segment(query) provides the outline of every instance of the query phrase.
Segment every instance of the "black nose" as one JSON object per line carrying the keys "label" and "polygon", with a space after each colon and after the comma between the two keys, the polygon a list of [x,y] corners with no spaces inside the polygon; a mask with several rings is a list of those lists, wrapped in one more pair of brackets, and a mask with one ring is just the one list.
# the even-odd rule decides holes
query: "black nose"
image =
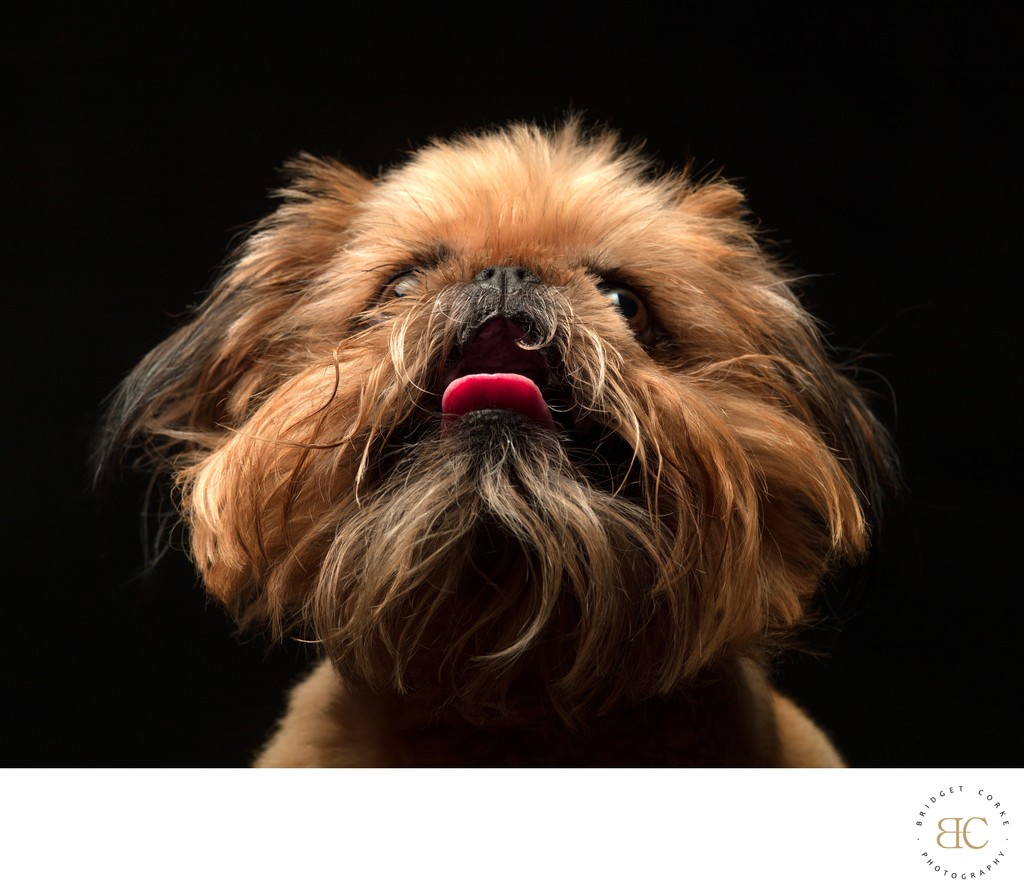
{"label": "black nose", "polygon": [[473,281],[477,284],[497,291],[504,295],[530,285],[540,284],[540,277],[525,267],[501,266],[491,266],[483,269],[475,275]]}

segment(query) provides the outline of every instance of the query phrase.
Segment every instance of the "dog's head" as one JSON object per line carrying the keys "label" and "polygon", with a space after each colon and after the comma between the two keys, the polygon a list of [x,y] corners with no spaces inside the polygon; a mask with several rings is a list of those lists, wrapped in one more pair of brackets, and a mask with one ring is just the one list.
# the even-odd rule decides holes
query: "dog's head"
{"label": "dog's head", "polygon": [[831,363],[813,322],[754,238],[735,187],[654,172],[606,133],[590,137],[573,124],[550,133],[526,125],[434,144],[374,182],[337,163],[303,157],[294,162],[278,208],[254,231],[195,317],[145,358],[122,388],[109,416],[113,444],[143,438],[163,468],[173,468],[196,563],[210,591],[246,622],[268,622],[275,631],[310,630],[349,679],[453,709],[476,722],[498,722],[551,707],[566,717],[672,691],[723,658],[761,650],[802,620],[808,599],[837,562],[858,557],[867,545],[867,510],[886,462],[885,440],[856,387]]}

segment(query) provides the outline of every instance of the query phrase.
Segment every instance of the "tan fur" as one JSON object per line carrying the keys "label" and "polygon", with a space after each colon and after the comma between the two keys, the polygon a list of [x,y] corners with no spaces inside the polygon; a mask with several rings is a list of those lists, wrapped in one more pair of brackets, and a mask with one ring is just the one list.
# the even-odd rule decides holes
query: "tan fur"
{"label": "tan fur", "polygon": [[[372,699],[367,705],[349,693],[330,662],[323,662],[292,691],[285,717],[255,762],[256,767],[278,767],[499,766],[529,764],[528,744],[504,736],[482,744],[480,734],[427,737],[419,727],[411,731],[395,728]],[[761,751],[749,751],[747,764],[789,767],[844,767],[843,760],[822,731],[792,701],[774,692],[754,665],[744,667],[744,678],[750,692],[749,717],[753,718],[748,738],[761,744]],[[647,724],[615,737],[606,737],[601,744],[622,747],[610,753],[592,750],[592,735],[580,735],[572,748],[561,752],[556,764],[579,766],[615,764],[627,766],[660,765],[660,761],[650,759],[651,725]],[[675,751],[676,763],[729,766],[738,749],[735,743],[710,756],[700,747]],[[656,729],[658,741],[677,736],[674,730],[660,726]],[[682,711],[668,714],[670,721],[688,715]]]}
{"label": "tan fur", "polygon": [[777,693],[773,693],[774,710],[780,743],[780,766],[792,768],[811,767],[827,768],[844,766],[844,761],[827,737],[810,719],[806,714],[789,699]]}
{"label": "tan fur", "polygon": [[[433,144],[375,182],[333,162],[299,158],[279,208],[253,234],[194,320],[149,355],[127,382],[112,413],[112,443],[143,438],[158,466],[173,469],[195,561],[208,587],[242,622],[315,637],[330,660],[293,694],[288,717],[259,762],[264,765],[427,763],[836,763],[839,756],[802,712],[767,688],[763,666],[802,621],[824,575],[867,549],[869,504],[888,463],[887,444],[855,386],[838,371],[783,274],[758,246],[735,187],[674,174],[654,176],[641,156],[572,123],[552,132],[522,126]],[[485,362],[474,341],[494,319],[522,334],[504,347],[537,373],[555,421],[554,431],[516,414],[472,414],[441,426],[441,392],[460,364]],[[610,281],[635,292],[640,309],[627,320],[609,303]],[[513,271],[498,291],[482,284],[497,269]]]}

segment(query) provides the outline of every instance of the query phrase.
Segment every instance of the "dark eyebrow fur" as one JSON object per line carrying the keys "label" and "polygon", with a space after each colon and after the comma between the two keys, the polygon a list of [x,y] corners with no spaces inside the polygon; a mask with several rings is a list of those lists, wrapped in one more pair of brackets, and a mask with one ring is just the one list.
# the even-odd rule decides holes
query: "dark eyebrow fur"
{"label": "dark eyebrow fur", "polygon": [[652,289],[648,282],[634,274],[620,267],[603,267],[593,263],[584,263],[585,270],[600,283],[622,285],[638,292],[645,301],[649,299]]}
{"label": "dark eyebrow fur", "polygon": [[427,269],[435,267],[448,260],[452,257],[454,253],[452,249],[442,243],[436,243],[425,250],[414,254],[411,259],[410,268]]}
{"label": "dark eyebrow fur", "polygon": [[438,243],[425,251],[412,253],[405,259],[399,262],[391,264],[383,264],[373,269],[385,272],[387,277],[382,281],[386,284],[401,276],[418,270],[429,269],[437,266],[450,258],[453,254],[452,250],[443,244]]}

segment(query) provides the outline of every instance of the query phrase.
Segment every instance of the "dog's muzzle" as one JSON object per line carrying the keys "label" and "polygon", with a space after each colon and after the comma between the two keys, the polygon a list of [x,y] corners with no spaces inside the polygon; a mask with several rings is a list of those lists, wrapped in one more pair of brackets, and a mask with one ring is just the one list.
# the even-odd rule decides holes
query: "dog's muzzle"
{"label": "dog's muzzle", "polygon": [[[541,278],[535,273],[524,267],[491,266],[482,269],[474,276],[465,293],[467,303],[476,311],[476,327],[478,328],[494,316],[506,317],[521,326],[529,342],[536,340],[539,310],[542,302],[537,290],[541,283]],[[464,330],[460,335],[464,341],[469,334]]]}
{"label": "dog's muzzle", "polygon": [[476,275],[464,294],[463,323],[458,336],[460,352],[457,359],[444,373],[442,383],[442,409],[445,432],[461,417],[471,413],[492,412],[518,413],[551,430],[555,428],[550,409],[541,390],[550,384],[552,373],[544,353],[535,347],[539,323],[537,287],[542,280],[524,267],[486,267]]}

